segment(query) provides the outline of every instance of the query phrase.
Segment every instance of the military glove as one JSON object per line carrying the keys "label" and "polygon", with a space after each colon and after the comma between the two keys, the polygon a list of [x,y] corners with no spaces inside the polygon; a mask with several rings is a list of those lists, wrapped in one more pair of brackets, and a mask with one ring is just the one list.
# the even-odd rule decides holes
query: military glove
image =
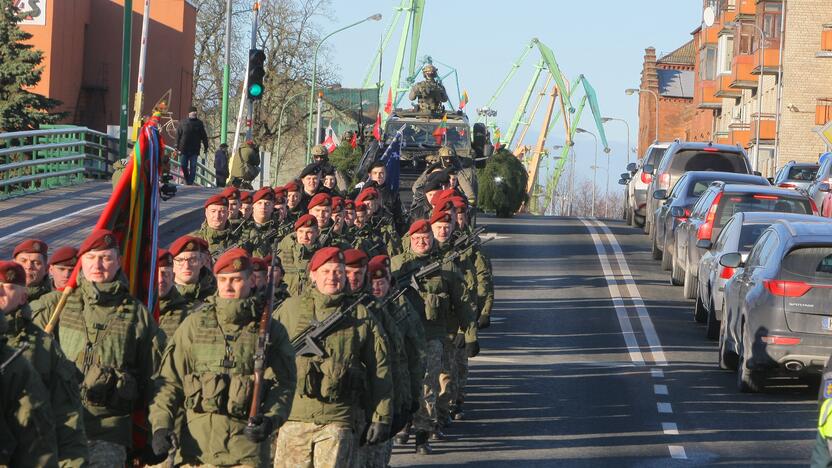
{"label": "military glove", "polygon": [[456,348],[461,349],[466,346],[465,343],[465,338],[464,334],[460,333],[459,333],[454,337],[453,341],[453,344]]}
{"label": "military glove", "polygon": [[152,439],[152,447],[154,454],[160,456],[168,453],[171,449],[173,445],[172,438],[174,435],[170,429],[159,429],[153,432]]}
{"label": "military glove", "polygon": [[481,329],[485,329],[489,327],[490,327],[490,316],[488,315],[481,315],[479,319],[478,320],[478,328]]}
{"label": "military glove", "polygon": [[480,351],[480,347],[477,341],[475,341],[470,343],[466,343],[465,346],[466,353],[469,358],[472,358],[478,355]]}
{"label": "military glove", "polygon": [[388,439],[390,427],[386,424],[378,422],[375,422],[371,424],[367,433],[367,443],[372,445],[378,443],[382,442]]}
{"label": "military glove", "polygon": [[263,415],[257,415],[249,419],[248,425],[244,428],[244,434],[251,442],[259,443],[267,439],[272,431],[272,424],[271,419]]}

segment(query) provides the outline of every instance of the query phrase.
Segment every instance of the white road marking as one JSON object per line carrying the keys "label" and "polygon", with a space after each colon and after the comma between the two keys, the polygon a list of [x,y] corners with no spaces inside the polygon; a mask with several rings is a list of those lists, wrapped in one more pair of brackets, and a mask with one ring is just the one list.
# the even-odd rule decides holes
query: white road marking
{"label": "white road marking", "polygon": [[662,414],[671,414],[673,413],[672,406],[670,403],[658,402],[657,405],[657,411]]}
{"label": "white road marking", "polygon": [[667,385],[659,384],[655,385],[654,386],[654,393],[657,395],[668,395],[668,389]]}
{"label": "white road marking", "polygon": [[659,369],[651,369],[651,376],[655,378],[663,378],[664,376],[663,370]]}
{"label": "white road marking", "polygon": [[641,365],[645,363],[644,358],[640,350],[625,306],[620,291],[616,282],[602,242],[596,230],[590,223],[583,219],[580,220],[588,230],[591,236],[604,273],[605,278],[625,343],[631,360],[634,364]]}
{"label": "white road marking", "polygon": [[672,422],[663,422],[662,424],[661,422],[662,428],[662,429],[665,435],[679,435],[677,424]]}
{"label": "white road marking", "polygon": [[76,216],[85,212],[104,207],[108,203],[103,203],[91,206],[50,220],[42,223],[19,230],[13,233],[0,238],[0,243],[12,238],[18,237],[30,231],[42,228],[46,226],[70,217]]}
{"label": "white road marking", "polygon": [[669,445],[668,447],[670,454],[673,459],[687,459],[687,456],[683,447],[679,446]]}

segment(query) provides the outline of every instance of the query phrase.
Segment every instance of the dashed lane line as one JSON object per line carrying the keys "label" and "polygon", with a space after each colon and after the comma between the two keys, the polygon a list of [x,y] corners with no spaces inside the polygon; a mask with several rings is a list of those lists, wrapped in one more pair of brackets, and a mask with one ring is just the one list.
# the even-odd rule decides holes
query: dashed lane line
{"label": "dashed lane line", "polygon": [[673,412],[671,403],[659,402],[657,404],[657,409],[658,413],[663,414],[672,414]]}
{"label": "dashed lane line", "polygon": [[661,384],[658,384],[654,385],[654,393],[657,395],[668,395],[669,393],[667,385]]}

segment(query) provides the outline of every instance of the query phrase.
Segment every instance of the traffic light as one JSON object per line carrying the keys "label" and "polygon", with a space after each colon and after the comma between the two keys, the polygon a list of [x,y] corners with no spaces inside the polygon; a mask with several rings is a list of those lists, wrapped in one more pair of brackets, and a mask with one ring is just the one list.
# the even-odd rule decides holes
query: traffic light
{"label": "traffic light", "polygon": [[263,50],[257,49],[250,49],[249,54],[248,77],[248,83],[247,92],[249,100],[257,100],[261,99],[264,91],[263,79],[265,75],[264,63],[266,59],[266,56]]}

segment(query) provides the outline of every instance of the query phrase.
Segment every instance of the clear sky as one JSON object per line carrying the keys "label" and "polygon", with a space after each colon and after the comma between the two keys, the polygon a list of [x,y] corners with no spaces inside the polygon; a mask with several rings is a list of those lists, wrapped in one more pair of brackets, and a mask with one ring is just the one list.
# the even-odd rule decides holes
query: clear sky
{"label": "clear sky", "polygon": [[[583,73],[597,90],[602,115],[626,119],[631,126],[631,147],[636,147],[637,117],[637,97],[624,95],[624,89],[638,86],[645,47],[654,46],[658,55],[672,51],[692,38],[690,34],[700,23],[702,0],[571,0],[427,0],[419,57],[428,55],[459,70],[460,87],[467,90],[471,100],[467,108],[471,114],[486,103],[523,49],[535,36],[551,48],[561,69],[568,79]],[[320,19],[321,28],[328,32],[376,13],[383,13],[382,22],[368,22],[337,34],[328,41],[330,56],[345,87],[360,87],[385,29],[391,22],[399,0],[331,0],[332,17]],[[537,56],[530,55],[494,105],[500,128],[506,128],[529,81]],[[611,122],[606,125],[611,148],[611,189],[617,190],[618,174],[625,169],[626,130],[621,122]],[[594,147],[592,136],[578,134],[575,139],[579,178],[590,178]],[[388,68],[394,60],[399,36],[397,32],[384,54]],[[563,126],[553,128],[548,142],[549,146],[562,142]],[[580,126],[596,133],[587,105]],[[445,80],[453,104],[457,102],[455,84]],[[606,174],[599,170],[599,185],[603,185]],[[605,156],[600,152],[598,165],[605,166]],[[384,71],[383,78],[389,82],[389,71]],[[441,76],[446,67],[440,67]]]}

